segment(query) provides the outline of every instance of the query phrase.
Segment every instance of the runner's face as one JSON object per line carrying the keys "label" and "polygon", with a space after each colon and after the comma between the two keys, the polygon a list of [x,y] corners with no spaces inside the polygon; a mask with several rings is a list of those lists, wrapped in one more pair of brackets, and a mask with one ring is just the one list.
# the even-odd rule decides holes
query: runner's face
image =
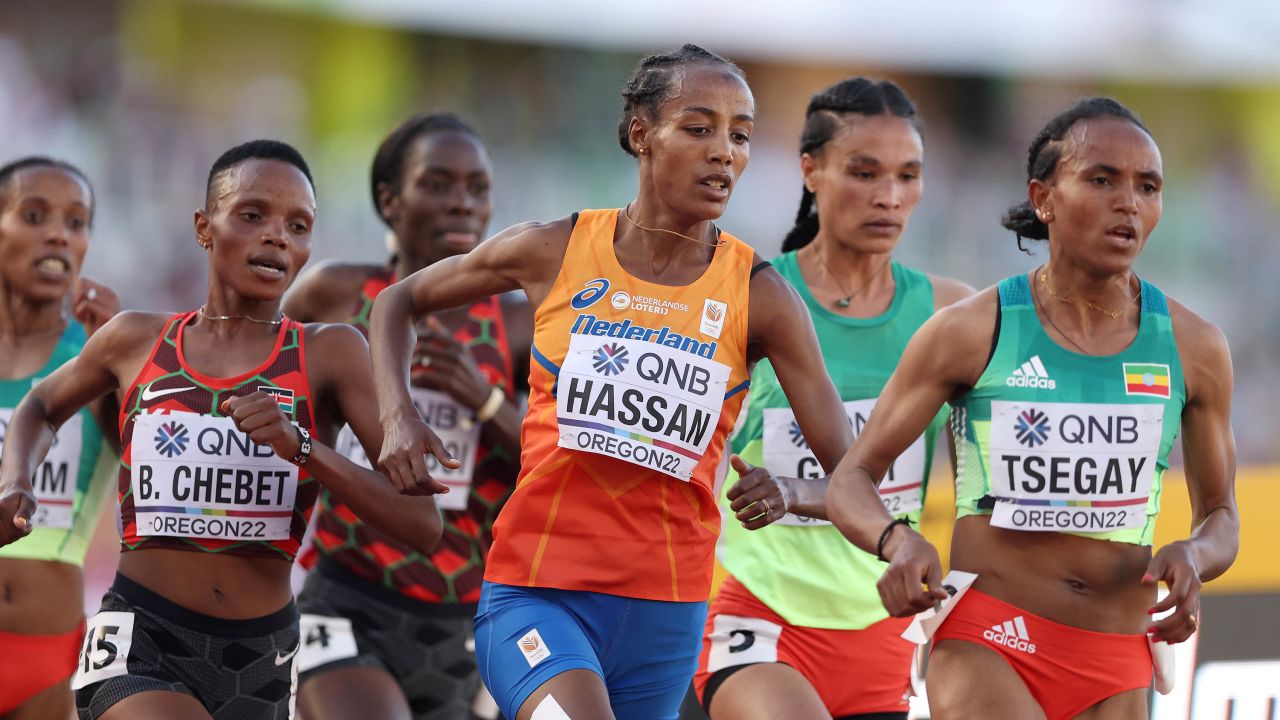
{"label": "runner's face", "polygon": [[646,135],[652,182],[663,203],[677,215],[697,222],[719,218],[724,212],[737,180],[745,170],[749,159],[749,142],[753,127],[754,102],[750,89],[742,78],[718,64],[702,64],[684,68],[676,77],[676,95],[660,106],[658,119]]}
{"label": "runner's face", "polygon": [[401,250],[431,263],[450,256],[468,252],[482,240],[491,215],[490,187],[491,165],[484,147],[478,139],[468,134],[454,131],[438,131],[417,138],[409,147],[398,194],[389,195],[384,208]]}
{"label": "runner's face", "polygon": [[18,170],[0,192],[0,272],[6,287],[35,302],[55,302],[66,296],[80,271],[88,245],[92,202],[90,189],[78,175],[54,167],[36,166]]}
{"label": "runner's face", "polygon": [[847,113],[842,116],[843,128],[813,157],[806,155],[802,160],[806,185],[815,192],[819,218],[824,233],[847,249],[870,254],[891,252],[898,242],[910,216],[921,198],[923,187],[921,176],[923,151],[920,135],[908,120],[890,115],[869,116]]}
{"label": "runner's face", "polygon": [[1161,216],[1162,162],[1158,148],[1150,136],[1132,123],[1122,119],[1106,118],[1080,122],[1069,132],[1054,181],[1042,189],[1043,200],[1035,205],[1053,214],[1049,223],[1052,239],[1057,241],[1057,251],[1068,253],[1082,266],[1093,268],[1100,274],[1114,274],[1127,271],[1138,257]]}
{"label": "runner's face", "polygon": [[280,298],[309,258],[311,234],[316,212],[316,200],[310,184],[301,171],[289,163],[273,160],[252,159],[230,168],[215,179],[211,209],[197,213],[197,239],[210,248],[211,269],[220,280],[244,297],[256,300],[274,300]]}

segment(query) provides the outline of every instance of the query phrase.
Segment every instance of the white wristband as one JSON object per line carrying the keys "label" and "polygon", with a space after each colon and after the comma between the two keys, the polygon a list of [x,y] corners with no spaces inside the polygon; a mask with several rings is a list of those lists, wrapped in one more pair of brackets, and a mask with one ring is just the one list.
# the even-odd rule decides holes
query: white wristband
{"label": "white wristband", "polygon": [[505,400],[505,393],[497,386],[491,388],[490,394],[486,401],[476,412],[476,422],[481,423],[487,422],[495,417],[502,407]]}

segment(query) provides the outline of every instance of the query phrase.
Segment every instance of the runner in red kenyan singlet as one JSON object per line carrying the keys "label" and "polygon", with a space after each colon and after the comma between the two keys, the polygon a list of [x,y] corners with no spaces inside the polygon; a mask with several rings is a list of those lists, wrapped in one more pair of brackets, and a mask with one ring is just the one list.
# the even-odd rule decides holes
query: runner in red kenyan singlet
{"label": "runner in red kenyan singlet", "polygon": [[[430,472],[452,491],[436,498],[446,527],[440,545],[429,556],[415,552],[364,523],[351,509],[322,492],[312,542],[300,564],[312,568],[299,595],[305,641],[301,654],[300,711],[310,720],[359,716],[369,720],[412,716],[418,720],[464,719],[483,688],[475,665],[472,628],[495,518],[515,485],[519,448],[520,400],[527,375],[532,311],[522,297],[490,296],[460,307],[439,312],[418,325],[411,381],[416,411],[434,425],[463,466],[451,470],[431,461]],[[388,228],[392,259],[383,263],[325,263],[301,279],[285,304],[290,316],[306,320],[349,323],[367,334],[374,299],[395,280],[477,246],[490,219],[490,163],[477,133],[455,116],[439,113],[412,117],[391,132],[380,145],[371,168],[371,188],[375,209]],[[344,433],[338,449],[364,465],[368,459],[349,433]]]}
{"label": "runner in red kenyan singlet", "polygon": [[[316,198],[305,162],[293,147],[273,141],[254,141],[229,150],[213,164],[204,207],[195,214],[195,238],[208,255],[210,289],[201,309],[178,315],[134,312],[119,314],[93,335],[78,356],[40,382],[12,414],[5,438],[5,480],[27,478],[45,457],[56,428],[88,401],[117,392],[122,399],[120,492],[122,548],[118,575],[84,633],[72,687],[80,720],[166,720],[173,717],[222,720],[285,720],[293,716],[299,649],[298,614],[290,596],[289,573],[320,484],[406,543],[428,553],[440,536],[439,514],[431,498],[400,496],[383,475],[359,467],[330,448],[342,424],[351,425],[367,449],[382,445],[364,339],[345,325],[299,324],[280,313],[281,296],[309,257]],[[28,492],[0,497],[1,544],[21,536],[38,505]],[[437,483],[426,494],[444,491]]]}

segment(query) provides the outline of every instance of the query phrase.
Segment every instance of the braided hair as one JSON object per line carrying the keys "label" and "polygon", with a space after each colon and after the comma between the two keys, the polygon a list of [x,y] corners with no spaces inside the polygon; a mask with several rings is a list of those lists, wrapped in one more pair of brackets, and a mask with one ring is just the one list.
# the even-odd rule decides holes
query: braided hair
{"label": "braided hair", "polygon": [[[1040,131],[1032,142],[1028,151],[1027,170],[1027,182],[1038,180],[1046,182],[1052,178],[1061,159],[1064,145],[1063,141],[1074,125],[1081,121],[1097,118],[1118,118],[1132,123],[1151,137],[1151,133],[1137,115],[1119,102],[1109,97],[1089,97],[1079,101],[1050,120]],[[1039,220],[1029,200],[1025,200],[1007,209],[1001,219],[1002,226],[1015,233],[1019,250],[1031,254],[1023,244],[1023,239],[1048,240],[1048,226]]]}
{"label": "braided hair", "polygon": [[624,151],[633,156],[638,155],[630,145],[629,132],[631,120],[641,115],[649,119],[657,118],[661,104],[670,99],[676,92],[675,81],[677,71],[686,66],[703,63],[723,65],[732,73],[745,80],[745,74],[736,64],[729,60],[694,44],[685,44],[678,50],[660,54],[650,55],[642,59],[622,88],[623,108],[618,130],[619,144]]}
{"label": "braided hair", "polygon": [[[877,82],[863,77],[855,77],[840,82],[813,95],[806,110],[805,123],[801,137],[800,154],[818,155],[843,126],[841,115],[847,113],[870,116],[889,115],[909,120],[919,131],[920,123],[915,105],[897,84],[886,80]],[[815,203],[815,195],[805,186],[794,225],[783,241],[782,252],[790,252],[802,248],[816,237],[820,224]]]}

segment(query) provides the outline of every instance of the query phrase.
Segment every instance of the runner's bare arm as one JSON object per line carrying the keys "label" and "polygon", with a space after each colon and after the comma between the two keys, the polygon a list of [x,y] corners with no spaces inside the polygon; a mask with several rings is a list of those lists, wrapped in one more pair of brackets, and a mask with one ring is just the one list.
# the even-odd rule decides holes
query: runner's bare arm
{"label": "runner's bare arm", "polygon": [[1187,389],[1187,401],[1182,414],[1183,451],[1193,519],[1190,538],[1165,545],[1153,556],[1143,581],[1153,586],[1162,581],[1169,587],[1169,595],[1152,609],[1159,612],[1176,607],[1175,612],[1150,627],[1158,639],[1174,642],[1186,640],[1195,630],[1198,616],[1200,584],[1220,576],[1230,567],[1239,550],[1239,518],[1234,489],[1236,450],[1230,415],[1233,374],[1229,348],[1221,330],[1170,300]]}
{"label": "runner's bare arm", "polygon": [[[752,361],[762,356],[769,358],[807,441],[824,470],[831,472],[852,441],[852,433],[845,419],[844,408],[826,370],[808,311],[794,288],[770,266],[755,274],[751,281],[749,307],[749,351]],[[741,479],[726,493],[733,510],[748,529],[756,529],[781,518],[786,512],[826,519],[824,499],[828,479],[776,478],[766,469],[753,467],[735,455],[731,460]]]}
{"label": "runner's bare arm", "polygon": [[[315,330],[313,345],[324,359],[321,370],[325,391],[324,403],[326,412],[339,428],[344,421],[350,426],[369,457],[375,457],[382,444],[382,432],[373,391],[368,345],[358,330],[344,323],[318,326]],[[429,553],[439,541],[443,527],[440,514],[432,497],[407,497],[400,495],[382,474],[358,466],[335,452],[333,461],[340,471],[323,484],[343,503],[350,507],[360,518],[424,554]],[[431,489],[442,493],[449,489],[436,483]]]}
{"label": "runner's bare arm", "polygon": [[137,347],[149,348],[163,323],[163,316],[138,313],[120,313],[91,335],[80,353],[37,384],[14,411],[6,432],[0,469],[0,545],[13,541],[30,531],[30,518],[36,507],[30,480],[51,446],[56,430],[78,411],[119,386],[117,369],[129,355],[138,353]]}
{"label": "runner's bare arm", "polygon": [[372,313],[370,338],[375,386],[385,435],[378,465],[402,493],[414,494],[429,477],[424,458],[428,451],[449,468],[460,467],[460,461],[450,457],[442,442],[420,418],[408,394],[408,369],[415,340],[412,318],[439,309],[470,303],[489,296],[523,288],[535,306],[545,297],[558,274],[570,233],[570,222],[567,218],[550,223],[515,226],[486,241],[467,254],[446,259],[421,270],[379,294]]}
{"label": "runner's bare arm", "polygon": [[294,282],[284,300],[282,308],[285,315],[300,322],[343,322],[351,315],[363,283],[368,275],[367,266],[325,261],[308,270]]}
{"label": "runner's bare arm", "polygon": [[[933,288],[935,312],[973,295],[977,292],[972,286],[958,280],[939,276],[929,275]],[[945,431],[944,435],[953,477],[957,475],[957,459],[956,448],[953,434]]]}
{"label": "runner's bare arm", "polygon": [[[885,387],[864,429],[833,475],[826,499],[831,519],[849,541],[873,555],[892,517],[881,503],[875,488],[896,458],[922,434],[943,403],[977,381],[985,367],[994,330],[996,293],[992,288],[937,313],[922,326],[909,343],[896,370]],[[919,534],[905,525],[893,528],[882,551],[891,564],[877,587],[889,612],[900,617],[926,609],[946,594],[940,589],[941,569],[936,550]],[[932,594],[921,591],[922,582],[928,585]]]}

